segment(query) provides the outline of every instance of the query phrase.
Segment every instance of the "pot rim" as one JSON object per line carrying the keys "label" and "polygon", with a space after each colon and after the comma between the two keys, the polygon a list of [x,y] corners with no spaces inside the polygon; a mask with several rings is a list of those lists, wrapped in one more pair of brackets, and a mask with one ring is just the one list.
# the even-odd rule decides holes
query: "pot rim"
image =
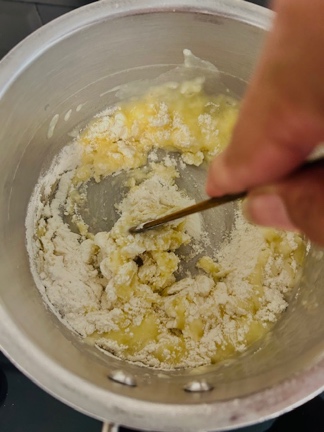
{"label": "pot rim", "polygon": [[[159,430],[170,431],[225,430],[244,426],[269,419],[292,409],[309,400],[324,390],[324,359],[319,357],[317,364],[295,377],[284,381],[272,388],[238,399],[207,404],[160,404],[134,399],[108,392],[67,371],[47,355],[35,344],[26,338],[0,302],[0,313],[2,325],[0,336],[0,346],[3,351],[18,368],[39,386],[58,399],[82,412],[98,419],[136,428],[156,430],[157,425]],[[259,28],[270,29],[273,14],[264,8],[238,0],[162,0],[102,0],[71,12],[42,27],[17,45],[0,63],[0,99],[20,74],[47,49],[64,38],[95,22],[127,15],[167,11],[185,11],[219,15],[236,19]]]}

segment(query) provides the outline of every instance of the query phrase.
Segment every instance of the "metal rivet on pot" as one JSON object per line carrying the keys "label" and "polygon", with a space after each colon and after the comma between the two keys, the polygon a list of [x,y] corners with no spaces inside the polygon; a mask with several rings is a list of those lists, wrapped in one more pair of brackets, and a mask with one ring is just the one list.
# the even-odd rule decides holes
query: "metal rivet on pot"
{"label": "metal rivet on pot", "polygon": [[184,386],[184,390],[188,392],[202,392],[211,391],[213,388],[213,386],[205,381],[194,381],[190,382]]}
{"label": "metal rivet on pot", "polygon": [[119,432],[119,426],[111,423],[103,423],[103,425],[101,431],[102,432]]}
{"label": "metal rivet on pot", "polygon": [[124,385],[131,386],[133,387],[137,385],[135,378],[132,375],[121,370],[117,370],[112,372],[108,375],[108,378],[113,381],[117,382]]}

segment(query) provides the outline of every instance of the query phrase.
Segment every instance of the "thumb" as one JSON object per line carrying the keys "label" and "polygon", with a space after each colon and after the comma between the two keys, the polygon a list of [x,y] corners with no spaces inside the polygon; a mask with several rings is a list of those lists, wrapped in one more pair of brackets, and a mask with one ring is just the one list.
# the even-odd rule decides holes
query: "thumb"
{"label": "thumb", "polygon": [[249,220],[257,224],[265,226],[272,226],[276,228],[300,231],[307,235],[313,242],[324,245],[324,164],[299,172],[280,182],[267,186],[254,189],[248,197],[244,204],[244,213]]}

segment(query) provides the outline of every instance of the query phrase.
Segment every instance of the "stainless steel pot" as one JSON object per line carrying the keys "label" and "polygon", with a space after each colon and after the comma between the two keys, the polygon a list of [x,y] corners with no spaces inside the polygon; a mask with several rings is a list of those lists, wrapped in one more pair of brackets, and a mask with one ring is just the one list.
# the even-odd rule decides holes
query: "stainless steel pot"
{"label": "stainless steel pot", "polygon": [[84,344],[66,330],[44,306],[30,273],[25,244],[25,218],[28,201],[39,174],[54,154],[69,141],[68,131],[88,120],[96,112],[114,102],[114,95],[106,91],[118,85],[140,78],[152,78],[176,64],[182,63],[182,49],[189,48],[196,55],[213,63],[228,76],[235,76],[244,81],[249,79],[266,32],[271,22],[271,14],[264,9],[236,0],[122,0],[98,2],[62,17],[33,34],[12,51],[0,64],[0,146],[1,150],[0,173],[1,194],[0,199],[0,296],[1,345],[3,350],[21,370],[47,391],[75,408],[97,418],[142,429],[165,431],[197,431],[229,429],[270,418],[303,403],[321,391],[324,383],[324,295],[323,291],[324,269],[321,250],[309,253],[302,283],[288,309],[272,333],[261,343],[256,353],[249,352],[226,364],[194,371],[162,373],[128,364],[106,356]]}

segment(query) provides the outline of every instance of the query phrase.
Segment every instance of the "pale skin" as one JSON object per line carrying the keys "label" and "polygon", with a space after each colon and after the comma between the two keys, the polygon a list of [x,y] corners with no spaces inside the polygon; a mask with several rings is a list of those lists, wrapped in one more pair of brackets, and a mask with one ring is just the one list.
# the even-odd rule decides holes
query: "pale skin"
{"label": "pale skin", "polygon": [[324,245],[324,164],[301,174],[293,174],[294,170],[303,163],[318,144],[324,141],[324,0],[275,0],[272,7],[277,14],[271,31],[265,44],[263,52],[243,101],[240,113],[230,145],[221,155],[215,158],[210,167],[205,191],[211,196],[248,190],[249,194],[244,206],[247,218],[257,224],[303,232],[314,242]]}

